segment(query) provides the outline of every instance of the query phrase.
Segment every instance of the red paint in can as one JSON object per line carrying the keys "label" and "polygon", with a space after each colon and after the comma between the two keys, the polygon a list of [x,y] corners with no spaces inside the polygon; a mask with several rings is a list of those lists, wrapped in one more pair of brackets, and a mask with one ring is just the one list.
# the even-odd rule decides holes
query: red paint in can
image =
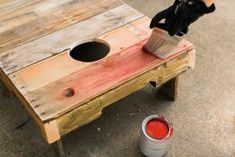
{"label": "red paint in can", "polygon": [[155,139],[160,139],[158,140],[164,139],[168,136],[169,130],[168,124],[163,120],[161,119],[156,119],[158,118],[154,119],[153,119],[148,122],[146,126],[146,133],[151,137]]}

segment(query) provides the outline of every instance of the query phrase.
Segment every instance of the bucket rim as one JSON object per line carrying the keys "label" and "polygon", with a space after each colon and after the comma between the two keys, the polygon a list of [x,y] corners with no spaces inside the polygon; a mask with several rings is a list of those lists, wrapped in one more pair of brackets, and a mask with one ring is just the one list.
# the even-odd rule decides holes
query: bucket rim
{"label": "bucket rim", "polygon": [[[157,142],[161,141],[165,141],[169,139],[172,136],[173,132],[173,126],[171,122],[166,118],[164,116],[160,116],[156,114],[155,115],[151,115],[145,118],[142,123],[142,131],[145,136],[149,139],[153,141],[157,141]],[[154,119],[159,119],[164,121],[168,125],[169,129],[167,136],[163,139],[156,139],[149,136],[146,131],[146,126],[149,121],[153,120]]]}

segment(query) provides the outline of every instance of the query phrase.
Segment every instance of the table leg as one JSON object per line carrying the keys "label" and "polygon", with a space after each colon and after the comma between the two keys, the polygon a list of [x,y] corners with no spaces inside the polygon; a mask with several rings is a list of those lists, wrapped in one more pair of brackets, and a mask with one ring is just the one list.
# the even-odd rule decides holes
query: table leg
{"label": "table leg", "polygon": [[54,147],[52,148],[56,149],[56,154],[57,152],[58,157],[67,157],[66,153],[63,146],[62,140],[60,140],[54,143]]}
{"label": "table leg", "polygon": [[160,91],[162,92],[168,97],[172,100],[175,101],[177,99],[177,95],[178,91],[177,93],[178,85],[178,76],[174,78],[167,82],[161,86]]}

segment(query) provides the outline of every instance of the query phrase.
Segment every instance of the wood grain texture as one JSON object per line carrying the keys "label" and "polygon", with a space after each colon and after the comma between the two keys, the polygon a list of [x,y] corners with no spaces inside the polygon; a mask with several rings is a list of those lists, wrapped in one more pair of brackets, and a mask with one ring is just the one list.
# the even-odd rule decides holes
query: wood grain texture
{"label": "wood grain texture", "polygon": [[101,114],[103,109],[118,100],[142,88],[151,81],[156,81],[160,85],[168,81],[177,76],[188,69],[188,61],[189,63],[188,53],[185,53],[167,62],[162,64],[155,68],[148,71],[142,75],[135,78],[97,97],[88,102],[81,106],[57,118],[56,119],[59,131],[61,135],[66,134],[77,128],[82,126],[98,118]]}
{"label": "wood grain texture", "polygon": [[[24,94],[25,97],[39,117],[44,121],[55,118],[75,108],[109,90],[118,86],[131,79],[140,75],[162,63],[177,56],[178,55],[185,52],[190,49],[192,49],[192,44],[186,41],[187,40],[182,40],[182,47],[178,47],[177,50],[178,53],[174,56],[165,60],[160,59],[150,54],[143,52],[142,48],[146,41],[143,41],[127,49],[113,55],[107,58],[107,60],[111,60],[112,64],[107,64],[103,61],[97,62],[86,67],[86,68],[68,75],[65,77],[43,87],[29,92],[26,94]],[[64,96],[64,91],[67,89],[71,89],[74,91],[75,95],[69,98]],[[25,88],[24,86],[19,89]]]}
{"label": "wood grain texture", "polygon": [[0,66],[4,71],[7,75],[32,64],[44,59],[60,53],[65,50],[71,49],[75,46],[80,43],[94,38],[107,32],[143,17],[143,15],[129,6],[124,4],[120,6],[88,19],[56,32],[43,37],[10,50],[0,54]]}
{"label": "wood grain texture", "polygon": [[[94,63],[79,62],[73,59],[68,55],[68,51],[65,52],[50,58],[19,71],[18,71],[8,76],[14,82],[15,86],[19,89],[23,86],[25,87],[20,93],[25,94],[29,92],[37,89],[51,83],[64,77],[74,72],[79,71],[85,68],[89,65]],[[111,49],[108,55],[109,56],[113,55],[118,52],[131,46],[134,44],[139,42],[145,39],[150,35],[151,31],[148,27],[150,19],[146,17],[140,19],[118,28],[115,30],[109,32],[97,37],[97,39],[105,41],[109,44]],[[107,64],[112,64],[112,60],[103,59],[104,64],[109,65]]]}
{"label": "wood grain texture", "polygon": [[0,10],[1,10],[0,14],[1,18],[5,18],[1,16],[5,15],[9,15],[7,14],[17,11],[15,10],[19,10],[30,5],[32,5],[39,2],[41,0],[32,0],[34,1],[30,0],[0,0]]}
{"label": "wood grain texture", "polygon": [[[13,0],[15,1],[9,0],[11,1],[4,1],[0,3],[0,11],[1,9],[0,18],[0,53],[8,50],[25,43],[59,30],[93,16],[113,8],[122,4],[121,1],[117,0],[64,0],[60,1],[56,0]],[[93,3],[95,5],[89,5]]]}

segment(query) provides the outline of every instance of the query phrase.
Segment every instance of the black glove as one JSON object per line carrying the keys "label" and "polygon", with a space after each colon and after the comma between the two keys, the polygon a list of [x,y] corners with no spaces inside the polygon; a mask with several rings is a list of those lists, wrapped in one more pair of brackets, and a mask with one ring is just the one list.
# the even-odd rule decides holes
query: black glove
{"label": "black glove", "polygon": [[[150,26],[150,28],[158,27],[159,28],[166,30],[171,36],[176,35],[182,36],[185,34],[187,34],[189,25],[194,22],[202,16],[209,13],[214,12],[216,8],[214,4],[213,4],[209,7],[208,8],[202,0],[175,0],[174,4],[167,9],[157,14],[152,20]],[[161,19],[165,19],[165,23],[160,23]]]}

